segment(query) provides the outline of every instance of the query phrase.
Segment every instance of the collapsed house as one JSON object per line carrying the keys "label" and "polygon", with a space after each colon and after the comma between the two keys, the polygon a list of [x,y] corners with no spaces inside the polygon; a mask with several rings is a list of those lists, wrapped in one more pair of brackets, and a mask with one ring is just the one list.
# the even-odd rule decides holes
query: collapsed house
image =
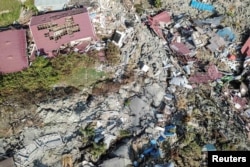
{"label": "collapsed house", "polygon": [[8,30],[6,31],[0,32],[0,48],[1,52],[0,57],[0,73],[4,74],[16,72],[20,71],[28,67],[29,65],[28,58],[26,54],[27,45],[26,42],[26,31],[24,30]]}
{"label": "collapsed house", "polygon": [[45,14],[32,17],[30,24],[30,29],[34,40],[36,52],[41,55],[45,55],[49,57],[53,57],[57,55],[60,46],[67,44],[70,44],[71,47],[77,44],[80,44],[87,41],[96,40],[95,32],[90,20],[88,12],[86,8],[79,8],[76,9],[65,11]]}
{"label": "collapsed house", "polygon": [[171,22],[171,16],[169,12],[165,11],[162,12],[152,17],[149,16],[148,19],[148,23],[149,25],[154,31],[158,36],[164,39],[163,33],[162,30],[163,28],[168,26]]}
{"label": "collapsed house", "polygon": [[54,149],[63,145],[63,142],[61,137],[59,134],[55,133],[56,134],[50,134],[40,137],[37,139],[32,143],[19,150],[17,150],[17,152],[14,159],[15,159],[15,164],[18,166],[27,166],[32,163],[32,162],[43,154],[45,153],[43,152],[52,149]]}

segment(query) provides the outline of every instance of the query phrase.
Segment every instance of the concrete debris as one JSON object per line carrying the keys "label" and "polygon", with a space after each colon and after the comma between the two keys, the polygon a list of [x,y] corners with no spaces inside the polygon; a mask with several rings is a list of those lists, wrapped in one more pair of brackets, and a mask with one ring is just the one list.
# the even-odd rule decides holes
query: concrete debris
{"label": "concrete debris", "polygon": [[188,84],[188,81],[185,76],[178,76],[180,77],[176,77],[172,78],[170,82],[168,83],[178,86],[184,86]]}
{"label": "concrete debris", "polygon": [[103,162],[104,163],[99,166],[103,167],[111,167],[126,166],[131,165],[131,163],[129,159],[123,158],[114,158],[107,160]]}
{"label": "concrete debris", "polygon": [[149,98],[152,99],[153,103],[153,105],[157,107],[158,106],[159,106],[164,96],[165,95],[164,90],[161,86],[155,83],[145,88],[147,93],[148,93]]}
{"label": "concrete debris", "polygon": [[[129,165],[140,166],[167,166],[172,167],[201,166],[204,152],[218,150],[249,150],[250,134],[250,111],[249,107],[250,73],[250,37],[245,38],[245,28],[250,26],[249,22],[240,25],[247,20],[246,11],[242,6],[247,4],[244,0],[240,6],[238,1],[229,8],[230,1],[214,1],[210,0],[202,1],[191,0],[191,1],[182,0],[162,1],[163,11],[157,11],[151,7],[148,1],[134,1],[126,0],[121,2],[108,0],[89,1],[89,15],[97,36],[104,39],[97,42],[91,42],[71,43],[72,51],[82,55],[97,50],[101,65],[95,68],[109,75],[108,84],[97,83],[100,89],[104,87],[109,91],[104,95],[96,95],[92,89],[95,85],[82,89],[78,93],[62,98],[51,98],[47,101],[36,104],[37,108],[31,111],[42,121],[41,125],[23,126],[13,136],[0,139],[0,154],[13,153],[15,164],[19,166],[77,166],[90,167],[97,166],[120,167]],[[119,47],[121,63],[115,66],[106,64],[105,54],[106,42],[112,42]],[[27,116],[21,118],[13,116],[12,121],[5,121],[8,132],[28,120],[27,113],[32,112],[25,109],[23,113]],[[112,91],[112,83],[117,84],[117,91]],[[199,143],[208,143],[202,147]],[[68,49],[64,45],[61,49]],[[242,13],[242,18],[237,14]],[[76,0],[80,3],[84,2]]]}
{"label": "concrete debris", "polygon": [[18,150],[18,151],[15,157],[15,162],[17,166],[26,166],[31,164],[34,160],[38,158],[47,150],[49,150],[60,146],[63,144],[62,141],[61,136],[58,134],[50,134],[41,137],[37,139],[32,143],[28,145],[22,149]]}

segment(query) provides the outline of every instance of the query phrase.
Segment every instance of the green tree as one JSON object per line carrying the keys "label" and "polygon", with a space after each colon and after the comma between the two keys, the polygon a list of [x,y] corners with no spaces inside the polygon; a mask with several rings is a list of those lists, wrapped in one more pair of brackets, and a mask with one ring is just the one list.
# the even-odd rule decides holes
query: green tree
{"label": "green tree", "polygon": [[154,0],[153,5],[154,3],[154,7],[159,8],[163,7],[162,6],[162,1],[160,0]]}
{"label": "green tree", "polygon": [[96,160],[99,159],[100,156],[106,152],[106,145],[103,143],[97,144],[93,142],[93,148],[92,146],[90,153],[94,156],[92,157]]}

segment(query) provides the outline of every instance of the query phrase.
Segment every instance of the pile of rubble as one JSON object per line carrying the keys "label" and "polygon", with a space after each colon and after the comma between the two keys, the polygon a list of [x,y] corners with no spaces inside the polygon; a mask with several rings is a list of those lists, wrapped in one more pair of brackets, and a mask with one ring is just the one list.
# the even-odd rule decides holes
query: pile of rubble
{"label": "pile of rubble", "polygon": [[[121,55],[121,65],[114,67],[102,65],[99,70],[110,70],[115,71],[114,80],[119,83],[126,70],[130,70],[134,77],[133,81],[126,84],[122,84],[117,92],[101,96],[86,95],[82,93],[63,99],[55,99],[49,102],[41,103],[36,111],[45,124],[36,128],[28,128],[22,131],[20,139],[15,139],[16,143],[9,139],[5,139],[0,147],[6,149],[20,142],[20,147],[15,149],[14,157],[17,164],[35,166],[34,159],[39,160],[43,164],[51,166],[60,165],[63,155],[72,155],[70,163],[74,162],[78,166],[124,166],[128,165],[139,166],[182,166],[200,166],[206,159],[202,152],[218,150],[249,150],[250,144],[250,122],[249,95],[250,82],[249,73],[250,39],[242,43],[238,42],[243,38],[239,36],[239,31],[230,25],[226,25],[229,16],[216,14],[210,16],[216,9],[220,14],[223,9],[220,4],[225,2],[218,2],[214,4],[207,0],[204,6],[205,12],[201,12],[194,0],[192,5],[183,0],[174,0],[165,4],[167,10],[158,13],[139,16],[131,10],[131,2],[123,1],[127,4],[126,9],[117,2],[100,0],[98,4],[95,4],[100,7],[89,12],[98,34],[105,37],[115,33],[113,37],[113,43],[120,47]],[[236,6],[235,11],[240,10],[241,6]],[[102,41],[99,46],[104,47]],[[101,158],[102,154],[108,155]],[[90,90],[84,90],[91,94]],[[125,11],[128,7],[130,12]],[[98,46],[89,46],[94,48]]]}

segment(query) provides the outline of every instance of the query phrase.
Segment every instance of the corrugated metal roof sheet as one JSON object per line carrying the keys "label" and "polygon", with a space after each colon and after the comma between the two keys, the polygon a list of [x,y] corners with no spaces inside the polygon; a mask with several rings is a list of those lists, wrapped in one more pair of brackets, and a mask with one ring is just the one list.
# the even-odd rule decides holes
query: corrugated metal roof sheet
{"label": "corrugated metal roof sheet", "polygon": [[3,73],[8,73],[17,72],[23,70],[23,69],[28,67],[28,60],[26,54],[26,31],[24,30],[7,30],[9,31],[0,32],[0,48],[1,52],[0,57],[0,72]]}
{"label": "corrugated metal roof sheet", "polygon": [[35,0],[34,3],[36,7],[39,11],[48,11],[59,10],[63,9],[64,5],[69,3],[69,0]]}
{"label": "corrugated metal roof sheet", "polygon": [[190,6],[199,10],[207,11],[212,12],[216,11],[215,10],[214,6],[200,2],[193,0],[192,0]]}
{"label": "corrugated metal roof sheet", "polygon": [[162,12],[158,14],[153,17],[152,18],[154,22],[159,22],[170,23],[171,21],[171,17],[169,12],[165,11]]}
{"label": "corrugated metal roof sheet", "polygon": [[225,27],[225,28],[218,30],[217,34],[221,37],[225,39],[224,40],[228,41],[232,41],[231,42],[235,40],[236,38],[235,34],[233,32],[230,27]]}

